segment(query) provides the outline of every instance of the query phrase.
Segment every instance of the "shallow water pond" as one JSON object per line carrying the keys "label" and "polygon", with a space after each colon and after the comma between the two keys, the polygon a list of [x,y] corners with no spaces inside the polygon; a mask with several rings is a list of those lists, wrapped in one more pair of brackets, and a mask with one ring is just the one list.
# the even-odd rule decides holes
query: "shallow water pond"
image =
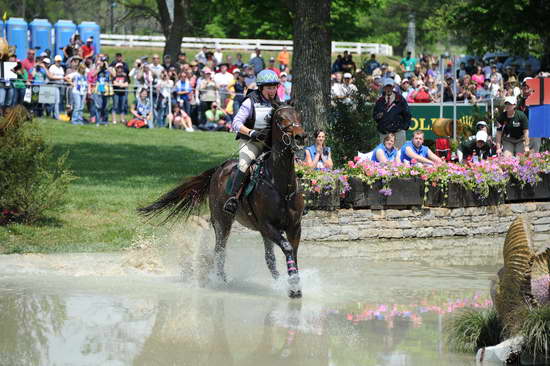
{"label": "shallow water pond", "polygon": [[301,275],[304,297],[300,300],[289,300],[286,295],[286,280],[272,281],[263,262],[263,247],[244,234],[230,242],[227,260],[228,284],[209,282],[202,288],[189,270],[197,271],[208,262],[195,259],[192,263],[180,260],[181,251],[170,249],[152,254],[148,251],[134,253],[111,254],[35,255],[0,257],[0,365],[332,365],[475,365],[473,355],[452,353],[445,348],[443,328],[446,316],[465,306],[489,307],[489,282],[496,270],[496,265],[456,266],[374,261],[368,258],[329,258],[317,255],[314,245],[304,246],[300,256]]}

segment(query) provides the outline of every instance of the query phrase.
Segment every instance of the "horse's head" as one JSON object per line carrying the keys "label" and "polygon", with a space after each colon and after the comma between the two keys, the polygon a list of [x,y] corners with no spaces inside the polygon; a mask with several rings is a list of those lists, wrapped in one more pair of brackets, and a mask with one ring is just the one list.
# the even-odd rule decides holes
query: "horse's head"
{"label": "horse's head", "polygon": [[301,123],[301,116],[295,109],[293,106],[286,104],[281,104],[274,107],[272,121],[273,125],[272,130],[272,144],[283,144],[283,150],[290,149],[293,153],[303,148],[304,146],[306,134]]}

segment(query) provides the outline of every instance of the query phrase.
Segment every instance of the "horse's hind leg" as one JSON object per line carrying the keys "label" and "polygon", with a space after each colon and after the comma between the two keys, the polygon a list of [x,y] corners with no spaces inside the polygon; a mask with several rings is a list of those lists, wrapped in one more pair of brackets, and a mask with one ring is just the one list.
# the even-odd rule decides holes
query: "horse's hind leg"
{"label": "horse's hind leg", "polygon": [[263,237],[265,252],[265,258],[267,266],[272,276],[275,280],[277,280],[279,276],[279,272],[277,271],[276,264],[276,259],[273,248],[274,248],[274,243],[268,237],[264,236]]}
{"label": "horse's hind leg", "polygon": [[231,229],[233,222],[233,220],[224,217],[220,219],[212,217],[212,224],[214,228],[216,240],[214,252],[214,260],[216,267],[216,274],[218,278],[225,282],[226,282],[226,277],[224,269],[226,252],[226,245]]}

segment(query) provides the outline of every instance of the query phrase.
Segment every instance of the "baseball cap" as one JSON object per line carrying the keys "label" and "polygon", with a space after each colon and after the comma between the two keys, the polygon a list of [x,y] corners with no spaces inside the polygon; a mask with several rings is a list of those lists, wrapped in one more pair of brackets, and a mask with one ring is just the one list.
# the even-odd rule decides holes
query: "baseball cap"
{"label": "baseball cap", "polygon": [[476,128],[480,126],[484,126],[487,127],[487,123],[484,121],[478,121],[476,124]]}
{"label": "baseball cap", "polygon": [[57,55],[54,57],[54,61],[62,61],[62,57],[59,55]]}
{"label": "baseball cap", "polygon": [[527,85],[527,81],[533,79],[532,77],[525,77],[522,82],[522,86],[523,84],[524,86]]}
{"label": "baseball cap", "polygon": [[46,57],[46,59],[45,57],[42,61],[47,64],[50,64],[51,62],[51,60],[50,59]]}
{"label": "baseball cap", "polygon": [[476,141],[481,141],[486,142],[487,140],[487,132],[483,131],[478,131],[476,134]]}
{"label": "baseball cap", "polygon": [[115,67],[123,67],[124,65],[123,64],[119,62],[120,63],[116,63]]}
{"label": "baseball cap", "polygon": [[508,104],[515,105],[516,103],[516,97],[512,96],[506,96],[504,100],[504,104]]}
{"label": "baseball cap", "polygon": [[343,77],[346,78],[352,78],[352,77],[351,73],[344,73]]}
{"label": "baseball cap", "polygon": [[384,81],[383,85],[384,87],[388,86],[392,86],[393,87],[395,83],[394,80],[390,79],[391,78],[386,78]]}
{"label": "baseball cap", "polygon": [[280,77],[285,76],[287,76],[287,73],[285,72],[281,72],[280,75]]}
{"label": "baseball cap", "polygon": [[239,68],[235,68],[233,71],[233,73],[240,73],[241,72]]}
{"label": "baseball cap", "polygon": [[274,57],[270,57],[269,61],[273,61],[274,63],[275,59]]}
{"label": "baseball cap", "polygon": [[210,68],[206,67],[205,66],[202,70],[205,74],[212,73],[212,70]]}

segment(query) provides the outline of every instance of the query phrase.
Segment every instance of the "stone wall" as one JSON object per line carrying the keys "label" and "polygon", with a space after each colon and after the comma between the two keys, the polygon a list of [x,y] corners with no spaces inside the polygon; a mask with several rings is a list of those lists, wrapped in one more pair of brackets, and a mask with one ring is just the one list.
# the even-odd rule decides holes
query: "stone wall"
{"label": "stone wall", "polygon": [[550,244],[550,202],[530,202],[522,203],[505,204],[496,206],[459,208],[452,209],[444,208],[431,208],[427,207],[405,210],[374,210],[366,209],[362,210],[344,209],[333,211],[310,211],[303,217],[302,241],[323,241],[332,242],[374,239],[438,238],[458,236],[501,235],[506,233],[510,224],[517,216],[521,215],[527,219],[536,237],[536,241],[547,240]]}

